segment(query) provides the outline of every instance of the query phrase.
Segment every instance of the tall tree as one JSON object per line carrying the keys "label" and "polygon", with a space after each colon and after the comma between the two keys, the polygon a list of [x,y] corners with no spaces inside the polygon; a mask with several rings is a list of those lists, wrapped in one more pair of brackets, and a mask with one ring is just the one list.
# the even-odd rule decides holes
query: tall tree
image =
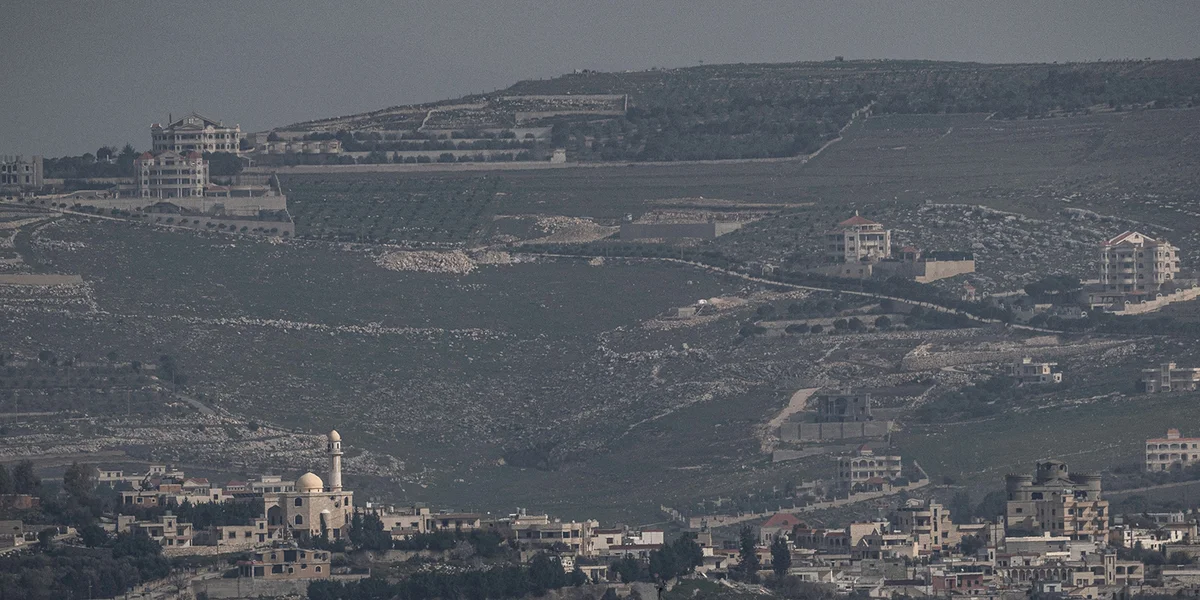
{"label": "tall tree", "polygon": [[784,536],[777,536],[770,547],[772,569],[775,575],[781,578],[787,575],[790,569],[792,563],[791,550]]}
{"label": "tall tree", "polygon": [[9,494],[14,492],[13,483],[11,476],[8,470],[4,465],[0,464],[0,494]]}
{"label": "tall tree", "polygon": [[77,462],[73,462],[64,473],[63,486],[65,491],[73,498],[81,504],[85,504],[89,502],[96,484],[97,478],[96,469],[88,465],[82,465]]}
{"label": "tall tree", "polygon": [[739,567],[745,581],[753,583],[757,581],[758,576],[757,574],[761,567],[761,563],[757,553],[757,541],[752,527],[746,526],[741,529],[740,534],[740,549],[739,556],[740,560]]}
{"label": "tall tree", "polygon": [[37,494],[40,489],[41,482],[34,470],[33,463],[28,460],[23,460],[16,465],[12,472],[13,489],[15,493],[22,494]]}
{"label": "tall tree", "polygon": [[567,581],[567,577],[560,561],[552,558],[545,553],[539,553],[531,559],[529,570],[529,578],[535,595],[543,595],[547,590],[561,588]]}

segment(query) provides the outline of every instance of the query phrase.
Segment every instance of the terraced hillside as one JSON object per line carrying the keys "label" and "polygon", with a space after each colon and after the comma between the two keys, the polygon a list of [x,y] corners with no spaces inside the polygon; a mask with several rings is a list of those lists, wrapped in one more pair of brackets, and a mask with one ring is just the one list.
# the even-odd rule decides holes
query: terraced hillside
{"label": "terraced hillside", "polygon": [[[425,105],[406,106],[291,125],[281,130],[320,136],[338,135],[348,149],[360,152],[431,149],[435,140],[450,139],[453,149],[511,149],[527,151],[518,161],[544,156],[550,148],[565,148],[569,159],[577,161],[659,161],[784,157],[811,153],[839,133],[857,110],[867,109],[876,114],[986,113],[1001,119],[1044,117],[1149,108],[1193,107],[1200,98],[1200,60],[1004,65],[918,61],[862,61],[809,63],[716,65],[625,73],[584,72],[543,80],[524,81],[494,93]],[[506,135],[513,143],[480,139],[485,131]]]}

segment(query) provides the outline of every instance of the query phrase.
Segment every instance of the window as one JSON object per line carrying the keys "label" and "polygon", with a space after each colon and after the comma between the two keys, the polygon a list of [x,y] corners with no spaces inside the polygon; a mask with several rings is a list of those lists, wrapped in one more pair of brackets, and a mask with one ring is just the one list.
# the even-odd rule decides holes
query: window
{"label": "window", "polygon": [[294,503],[295,507],[299,507],[303,505],[303,499],[301,498],[295,498]]}
{"label": "window", "polygon": [[302,525],[303,523],[303,517],[300,515],[296,515],[294,519],[295,526],[296,525]]}

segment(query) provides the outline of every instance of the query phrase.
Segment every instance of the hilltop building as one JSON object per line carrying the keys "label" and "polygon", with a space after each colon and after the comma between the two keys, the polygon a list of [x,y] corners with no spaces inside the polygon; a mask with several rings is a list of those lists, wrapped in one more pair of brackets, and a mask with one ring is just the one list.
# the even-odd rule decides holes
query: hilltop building
{"label": "hilltop building", "polygon": [[1138,385],[1140,391],[1151,393],[1179,391],[1195,391],[1200,388],[1200,368],[1179,368],[1175,362],[1162,363],[1158,368],[1143,369]]}
{"label": "hilltop building", "polygon": [[827,256],[832,263],[853,263],[874,261],[888,258],[891,254],[891,232],[881,224],[863,217],[856,211],[852,217],[838,224],[836,228],[826,233]]}
{"label": "hilltop building", "polygon": [[162,213],[183,213],[248,217],[285,213],[287,209],[286,200],[276,177],[263,175],[241,175],[233,177],[228,184],[219,185],[210,182],[209,164],[197,150],[182,154],[169,150],[157,153],[145,152],[134,161],[135,179],[132,183],[119,184],[101,197],[93,193],[90,197],[76,196],[76,201],[99,207]]}
{"label": "hilltop building", "polygon": [[192,113],[180,119],[171,121],[165,126],[156,123],[151,126],[152,147],[154,154],[169,152],[184,154],[195,152],[201,153],[224,152],[241,155],[242,151],[240,145],[242,134],[239,126],[228,127],[221,122]]}
{"label": "hilltop building", "polygon": [[1127,231],[1102,243],[1100,248],[1099,281],[1105,293],[1117,293],[1129,296],[1153,296],[1166,284],[1172,281],[1180,271],[1178,249],[1165,240],[1157,240],[1137,232]]}
{"label": "hilltop building", "polygon": [[1015,532],[1024,532],[1034,535],[1066,536],[1073,540],[1106,542],[1109,529],[1109,503],[1101,498],[1101,476],[1094,474],[1071,474],[1065,462],[1054,460],[1037,463],[1034,476],[1013,474],[1006,475],[1006,490],[1008,498],[1006,509],[1006,525],[1010,536]]}
{"label": "hilltop building", "polygon": [[297,479],[293,490],[278,493],[265,502],[268,527],[284,527],[289,529],[293,538],[304,540],[318,537],[333,540],[347,538],[353,510],[353,492],[342,489],[341,472],[342,442],[340,434],[335,430],[328,433],[326,449],[329,460],[328,482],[323,482],[320,477],[310,471]]}
{"label": "hilltop building", "polygon": [[864,445],[858,448],[856,452],[851,455],[839,457],[836,481],[838,488],[845,490],[852,490],[856,487],[876,487],[881,488],[902,475],[902,457],[895,455],[876,455],[868,446]]}
{"label": "hilltop building", "polygon": [[893,254],[891,242],[891,232],[881,224],[863,217],[856,213],[825,234],[826,256],[830,264],[817,268],[818,272],[835,277],[855,279],[902,277],[921,283],[926,283],[975,271],[974,256],[968,252],[938,251],[924,252],[913,246],[906,246]]}
{"label": "hilltop building", "polygon": [[208,163],[198,151],[190,151],[184,154],[168,150],[153,154],[147,151],[134,160],[136,193],[139,197],[162,199],[197,197],[203,197],[209,182]]}
{"label": "hilltop building", "polygon": [[0,189],[36,190],[41,188],[44,184],[43,175],[43,157],[38,155],[26,157],[21,155],[6,155],[0,157]]}
{"label": "hilltop building", "polygon": [[1022,384],[1060,384],[1063,380],[1062,372],[1058,368],[1058,363],[1048,362],[1035,362],[1029,357],[1025,357],[1020,360],[1010,364],[1007,370],[1009,376],[1017,380]]}
{"label": "hilltop building", "polygon": [[1195,278],[1181,277],[1181,265],[1178,248],[1165,240],[1152,238],[1137,232],[1128,231],[1101,243],[1100,248],[1098,282],[1085,286],[1081,296],[1091,308],[1097,308],[1121,314],[1140,314],[1160,309],[1171,303],[1192,300],[1200,297],[1200,289]]}
{"label": "hilltop building", "polygon": [[1200,463],[1200,438],[1184,438],[1178,429],[1172,428],[1167,431],[1165,438],[1151,438],[1146,441],[1146,471],[1167,471],[1182,468]]}
{"label": "hilltop building", "polygon": [[814,397],[817,410],[816,421],[820,423],[849,422],[860,422],[873,420],[871,409],[872,399],[870,393],[853,393],[850,389],[831,391],[823,391]]}

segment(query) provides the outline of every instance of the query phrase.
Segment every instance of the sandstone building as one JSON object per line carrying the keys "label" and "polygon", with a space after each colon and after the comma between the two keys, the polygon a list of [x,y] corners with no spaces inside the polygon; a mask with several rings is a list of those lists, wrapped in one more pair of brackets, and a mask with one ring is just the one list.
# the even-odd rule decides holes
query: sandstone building
{"label": "sandstone building", "polygon": [[1067,536],[1074,540],[1106,542],[1109,529],[1109,503],[1101,498],[1101,476],[1094,474],[1070,473],[1065,462],[1054,460],[1037,463],[1034,476],[1013,474],[1006,475],[1006,525],[1010,535],[1014,532],[1025,532],[1035,535]]}
{"label": "sandstone building", "polygon": [[1164,284],[1172,280],[1179,272],[1178,248],[1163,240],[1157,240],[1137,232],[1127,231],[1102,243],[1099,265],[1099,279],[1106,291],[1132,293],[1155,291]]}
{"label": "sandstone building", "polygon": [[1146,441],[1146,458],[1145,465],[1147,471],[1167,471],[1200,464],[1200,438],[1188,438],[1182,437],[1179,430],[1173,428],[1168,430],[1165,438],[1151,438]]}

